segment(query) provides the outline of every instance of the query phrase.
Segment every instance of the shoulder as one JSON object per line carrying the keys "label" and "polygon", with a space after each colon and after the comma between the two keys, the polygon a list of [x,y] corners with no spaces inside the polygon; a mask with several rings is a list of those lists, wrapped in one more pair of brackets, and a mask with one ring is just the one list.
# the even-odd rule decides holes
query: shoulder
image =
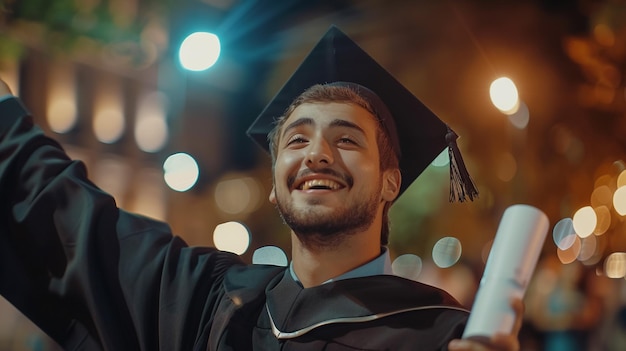
{"label": "shoulder", "polygon": [[286,267],[269,265],[262,265],[254,264],[252,265],[239,265],[231,267],[226,274],[224,283],[227,290],[231,290],[240,289],[245,287],[252,288],[256,290],[264,291],[269,282],[286,271]]}
{"label": "shoulder", "polygon": [[[363,338],[369,338],[368,343],[388,347],[399,350],[410,349],[410,345],[421,345],[426,349],[431,349],[435,350],[444,349],[449,340],[460,337],[469,316],[469,311],[444,290],[433,286],[399,277],[390,275],[380,275],[345,281],[354,287],[353,293],[370,309],[381,317],[372,321],[358,330],[354,330],[351,336],[351,342]],[[382,336],[373,338],[367,336],[377,333]]]}
{"label": "shoulder", "polygon": [[422,283],[391,275],[378,275],[361,278],[349,279],[343,281],[338,281],[337,285],[353,294],[366,299],[373,297],[381,297],[381,300],[393,305],[422,306],[443,306],[457,309],[464,310],[463,306],[447,292],[439,288]]}
{"label": "shoulder", "polygon": [[30,115],[29,111],[26,108],[22,103],[20,99],[14,96],[10,95],[2,95],[0,98],[0,111],[2,115],[2,118],[0,118],[0,135],[2,135],[7,128],[19,118],[25,117]]}

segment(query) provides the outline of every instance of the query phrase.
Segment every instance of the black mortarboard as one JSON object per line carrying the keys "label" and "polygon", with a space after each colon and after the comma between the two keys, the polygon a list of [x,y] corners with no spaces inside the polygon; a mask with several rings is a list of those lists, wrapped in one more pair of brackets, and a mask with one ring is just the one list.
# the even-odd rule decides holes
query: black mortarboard
{"label": "black mortarboard", "polygon": [[[402,174],[401,194],[447,146],[450,153],[450,173],[451,179],[450,200],[458,199],[463,202],[466,196],[473,200],[477,195],[477,191],[464,165],[456,143],[456,134],[418,99],[354,42],[336,27],[332,26],[308,55],[289,79],[248,129],[247,134],[266,150],[269,151],[268,133],[275,127],[275,119],[281,116],[296,97],[315,84],[324,84],[336,82],[346,82],[355,83],[369,89],[382,100],[393,117],[393,121],[385,121],[385,116],[378,116],[391,134],[392,143],[400,146],[400,167]],[[370,101],[371,97],[363,96]]]}

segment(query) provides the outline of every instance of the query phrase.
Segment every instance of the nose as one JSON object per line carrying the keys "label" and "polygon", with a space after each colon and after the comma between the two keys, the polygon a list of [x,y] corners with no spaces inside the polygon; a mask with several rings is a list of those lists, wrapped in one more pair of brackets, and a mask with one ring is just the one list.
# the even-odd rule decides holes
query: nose
{"label": "nose", "polygon": [[333,153],[331,145],[323,138],[318,138],[315,140],[311,140],[308,148],[307,149],[306,162],[307,166],[313,168],[317,167],[322,166],[322,167],[330,165],[334,162]]}

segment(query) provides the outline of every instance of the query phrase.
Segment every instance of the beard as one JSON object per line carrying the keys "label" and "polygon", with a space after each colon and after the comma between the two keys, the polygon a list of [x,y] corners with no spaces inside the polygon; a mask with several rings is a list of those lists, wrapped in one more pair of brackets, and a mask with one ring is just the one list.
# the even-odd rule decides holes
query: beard
{"label": "beard", "polygon": [[370,193],[368,197],[359,199],[354,203],[334,210],[330,213],[315,207],[315,203],[309,203],[310,206],[305,209],[298,209],[289,201],[281,201],[278,195],[276,206],[283,220],[294,232],[304,246],[312,248],[336,247],[348,237],[370,227],[374,220],[381,200],[379,195],[382,184],[378,185],[376,191]]}

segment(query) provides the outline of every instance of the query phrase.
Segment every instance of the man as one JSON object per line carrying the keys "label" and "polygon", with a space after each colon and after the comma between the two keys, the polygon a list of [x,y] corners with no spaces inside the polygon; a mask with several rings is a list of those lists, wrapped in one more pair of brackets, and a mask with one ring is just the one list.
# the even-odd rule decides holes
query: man
{"label": "man", "polygon": [[[289,105],[290,95],[303,84],[314,86],[294,101],[271,134],[274,176],[270,200],[276,204],[282,217],[292,230],[293,258],[290,268],[244,265],[237,256],[210,248],[191,248],[172,235],[168,225],[118,209],[113,199],[90,182],[81,163],[69,160],[59,145],[33,126],[26,110],[3,83],[0,88],[0,293],[67,350],[321,350],[488,350],[486,345],[459,339],[468,314],[448,294],[435,288],[388,275],[387,236],[387,212],[392,202],[447,144],[457,154],[453,133],[384,72],[367,70],[365,82],[352,70],[363,63],[378,69],[347,37],[333,27],[250,129],[251,136],[267,135],[274,119],[273,108]],[[418,140],[410,140],[401,109],[407,107],[423,123]],[[511,334],[492,338],[492,349],[517,350],[516,336],[521,320]],[[460,193],[474,196],[458,154],[456,159],[461,184]],[[364,87],[369,78],[378,78],[397,98]],[[330,84],[313,85],[326,74],[311,70],[323,55],[324,72],[333,71]],[[341,63],[344,53],[351,57],[346,71]],[[520,316],[520,302],[513,303]],[[420,150],[413,149],[426,139]]]}

